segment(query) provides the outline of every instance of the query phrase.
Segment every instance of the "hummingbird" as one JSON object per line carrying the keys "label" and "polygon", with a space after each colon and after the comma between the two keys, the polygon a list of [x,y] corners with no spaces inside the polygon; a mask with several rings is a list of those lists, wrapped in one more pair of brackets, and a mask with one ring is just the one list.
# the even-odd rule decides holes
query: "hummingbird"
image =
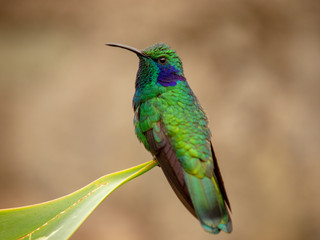
{"label": "hummingbird", "polygon": [[173,49],[162,43],[155,44],[142,50],[132,47],[115,43],[109,43],[105,45],[126,49],[136,54],[139,59],[139,68],[137,73],[133,101],[135,134],[158,163],[172,188],[182,203],[200,222],[205,231],[216,234],[222,230],[228,233],[232,232],[232,223],[229,213],[231,209],[211,140],[211,133],[208,126],[208,120],[197,98],[191,89],[184,75],[182,61]]}

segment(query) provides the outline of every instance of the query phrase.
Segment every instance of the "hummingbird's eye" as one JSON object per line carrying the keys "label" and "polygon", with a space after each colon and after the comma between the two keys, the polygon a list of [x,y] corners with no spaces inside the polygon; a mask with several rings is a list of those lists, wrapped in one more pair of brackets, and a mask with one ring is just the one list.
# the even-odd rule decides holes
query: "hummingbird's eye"
{"label": "hummingbird's eye", "polygon": [[161,58],[157,58],[159,59],[157,60],[159,64],[163,64],[162,65],[167,63],[167,59],[164,57],[159,57]]}

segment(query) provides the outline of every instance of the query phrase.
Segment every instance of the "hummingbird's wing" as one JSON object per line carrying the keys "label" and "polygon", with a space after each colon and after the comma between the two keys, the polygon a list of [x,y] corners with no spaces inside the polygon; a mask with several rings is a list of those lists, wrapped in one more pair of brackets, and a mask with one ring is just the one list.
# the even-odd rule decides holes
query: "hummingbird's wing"
{"label": "hummingbird's wing", "polygon": [[215,154],[212,144],[212,142],[210,142],[211,147],[211,151],[212,155],[214,168],[213,167],[213,172],[216,179],[221,193],[223,197],[223,199],[227,205],[230,210],[231,210],[231,206],[225,189],[224,184],[222,177]]}
{"label": "hummingbird's wing", "polygon": [[[149,144],[151,153],[155,156],[167,179],[176,194],[180,200],[189,211],[196,217],[195,211],[190,197],[186,183],[184,177],[184,171],[178,158],[162,127],[160,125],[160,121],[156,125],[157,127],[152,129],[147,131],[146,134],[147,141]],[[154,131],[158,127],[159,131]]]}

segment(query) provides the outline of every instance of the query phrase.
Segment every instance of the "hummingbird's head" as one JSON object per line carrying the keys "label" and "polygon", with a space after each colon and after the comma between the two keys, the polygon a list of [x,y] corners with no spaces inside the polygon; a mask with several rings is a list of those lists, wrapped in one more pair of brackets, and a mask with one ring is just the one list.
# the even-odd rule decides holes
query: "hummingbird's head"
{"label": "hummingbird's head", "polygon": [[140,60],[139,65],[139,69],[137,74],[136,85],[136,89],[141,89],[145,88],[149,86],[160,85],[166,87],[171,86],[175,86],[178,81],[186,81],[184,76],[182,63],[176,52],[167,45],[162,43],[158,43],[146,48],[142,50],[119,44],[113,44],[111,43],[106,45],[123,48],[136,53]]}

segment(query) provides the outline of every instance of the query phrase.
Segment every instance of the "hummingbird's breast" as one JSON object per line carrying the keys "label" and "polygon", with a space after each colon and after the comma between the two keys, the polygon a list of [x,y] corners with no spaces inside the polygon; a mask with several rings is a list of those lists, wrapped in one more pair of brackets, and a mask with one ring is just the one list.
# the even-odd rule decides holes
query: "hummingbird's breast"
{"label": "hummingbird's breast", "polygon": [[[176,86],[162,87],[166,90],[159,91],[156,95],[151,94],[144,95],[140,100],[141,102],[136,113],[139,124],[135,124],[138,128],[138,132],[146,133],[147,131],[153,129],[156,125],[159,121],[174,150],[179,160],[182,164],[187,172],[201,176],[207,175],[203,169],[208,169],[209,173],[211,168],[212,160],[210,142],[211,135],[208,126],[207,118],[199,103],[186,82],[181,82],[176,83]],[[147,142],[140,133],[139,139],[143,142]],[[145,144],[147,150],[149,146]]]}

